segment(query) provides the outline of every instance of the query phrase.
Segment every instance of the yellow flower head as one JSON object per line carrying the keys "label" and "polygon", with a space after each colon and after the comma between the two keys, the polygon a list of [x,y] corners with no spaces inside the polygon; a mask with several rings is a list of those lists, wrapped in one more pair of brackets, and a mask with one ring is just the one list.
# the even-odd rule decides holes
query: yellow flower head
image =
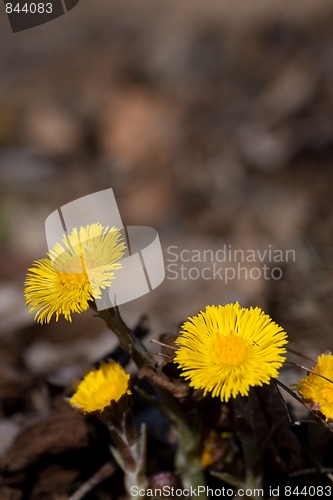
{"label": "yellow flower head", "polygon": [[107,362],[103,363],[98,369],[90,371],[84,378],[79,385],[76,391],[70,400],[70,404],[74,407],[76,407],[85,413],[88,413],[97,411],[101,412],[107,407],[120,400],[123,395],[132,393],[129,389],[129,381],[130,377],[119,364],[111,360]]}
{"label": "yellow flower head", "polygon": [[206,468],[210,466],[216,462],[222,457],[226,450],[226,439],[223,439],[223,435],[228,433],[224,433],[218,434],[215,430],[211,430],[209,434],[205,440],[204,439],[203,448],[200,461],[202,468]]}
{"label": "yellow flower head", "polygon": [[65,319],[71,321],[71,312],[81,313],[89,308],[89,301],[101,298],[101,291],[109,286],[114,278],[114,271],[122,267],[119,261],[124,255],[125,245],[121,240],[121,234],[118,228],[103,227],[99,222],[78,229],[74,228],[69,235],[65,234],[61,243],[57,243],[48,254],[48,257],[34,262],[34,267],[29,269],[25,283],[25,297],[29,312],[36,311],[35,320],[41,323],[49,322],[54,314],[57,322],[60,315],[64,315]]}
{"label": "yellow flower head", "polygon": [[251,386],[261,386],[269,383],[270,379],[278,377],[278,370],[286,359],[281,355],[287,351],[283,346],[287,343],[287,335],[281,327],[275,323],[259,307],[247,309],[237,303],[223,306],[207,306],[205,312],[200,312],[197,316],[191,317],[184,324],[176,343],[179,347],[174,360],[182,370],[181,375],[190,381],[189,385],[196,389],[204,389],[204,395],[210,392],[212,397],[220,397],[221,401],[226,401],[238,395],[247,396]]}
{"label": "yellow flower head", "polygon": [[313,410],[319,410],[324,416],[327,421],[333,421],[333,354],[323,354],[318,357],[316,366],[312,370],[330,380],[327,380],[312,373],[310,373],[297,384],[297,390],[304,400],[312,404]]}

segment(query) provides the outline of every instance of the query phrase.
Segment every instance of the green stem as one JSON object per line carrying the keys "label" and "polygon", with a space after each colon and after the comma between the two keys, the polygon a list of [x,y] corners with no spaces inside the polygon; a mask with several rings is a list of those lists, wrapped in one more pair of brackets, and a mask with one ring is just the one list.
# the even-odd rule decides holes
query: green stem
{"label": "green stem", "polygon": [[[255,425],[252,396],[254,397],[253,391],[251,396],[245,397],[239,396],[233,400],[234,417],[237,434],[241,442],[243,451],[246,472],[245,483],[245,487],[250,489],[255,492],[259,490],[262,484],[262,478],[260,470],[260,466],[258,459],[260,446],[258,442]],[[261,498],[258,496],[253,496],[253,498]]]}
{"label": "green stem", "polygon": [[148,365],[155,369],[155,362],[152,356],[145,348],[139,339],[134,336],[132,332],[121,318],[118,308],[111,308],[99,311],[96,308],[94,303],[90,306],[97,314],[100,317],[104,320],[109,329],[115,333],[123,350],[129,354],[139,369],[146,365]]}
{"label": "green stem", "polygon": [[133,417],[132,411],[123,404],[118,406],[111,407],[100,415],[100,419],[106,424],[109,429],[115,447],[111,447],[111,451],[116,461],[123,471],[125,480],[125,487],[127,492],[131,499],[137,498],[137,495],[132,495],[132,487],[136,487],[144,490],[148,489],[148,481],[146,475],[146,430],[145,425],[142,425],[139,435],[137,433]]}
{"label": "green stem", "polygon": [[[163,389],[158,388],[157,392],[161,400],[160,410],[172,424],[174,432],[178,442],[178,445],[175,456],[175,464],[177,469],[181,475],[184,488],[195,488],[205,485],[205,480],[201,465],[201,434],[199,428],[194,429],[189,426],[185,415],[178,401],[168,392]],[[201,500],[205,500],[207,497],[205,493],[200,493],[198,496]]]}

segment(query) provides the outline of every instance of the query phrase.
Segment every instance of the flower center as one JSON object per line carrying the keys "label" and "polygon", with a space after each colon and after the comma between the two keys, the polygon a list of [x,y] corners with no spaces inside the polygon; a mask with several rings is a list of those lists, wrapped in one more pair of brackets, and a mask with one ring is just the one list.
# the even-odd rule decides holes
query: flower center
{"label": "flower center", "polygon": [[79,288],[87,284],[89,282],[85,273],[66,273],[60,272],[58,273],[60,282],[62,286],[70,288],[75,287],[79,287]]}
{"label": "flower center", "polygon": [[57,272],[58,272],[59,279],[62,286],[70,288],[74,287],[78,287],[80,288],[84,286],[89,282],[85,266],[82,250],[80,245],[78,251],[79,255],[70,257],[65,266],[64,263],[60,263],[61,267]]}
{"label": "flower center", "polygon": [[228,335],[221,335],[219,331],[214,336],[214,356],[217,362],[232,366],[236,366],[240,364],[245,361],[247,352],[246,351],[246,344],[243,338],[232,332]]}

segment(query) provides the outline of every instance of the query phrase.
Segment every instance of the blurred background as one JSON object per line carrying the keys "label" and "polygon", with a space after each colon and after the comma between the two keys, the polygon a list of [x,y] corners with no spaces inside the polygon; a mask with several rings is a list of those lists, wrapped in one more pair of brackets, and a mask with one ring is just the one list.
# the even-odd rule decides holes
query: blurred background
{"label": "blurred background", "polygon": [[[45,326],[36,325],[27,313],[23,297],[23,284],[28,267],[47,252],[44,226],[46,217],[57,208],[79,197],[112,187],[125,225],[147,225],[157,229],[166,258],[171,245],[181,249],[217,250],[229,245],[236,249],[294,249],[295,260],[277,264],[283,271],[281,279],[234,279],[226,284],[220,279],[173,279],[167,268],[165,281],[151,293],[120,308],[124,318],[132,327],[146,314],[153,338],[164,332],[177,332],[179,323],[209,304],[222,304],[237,300],[244,306],[259,305],[287,330],[294,346],[313,355],[332,347],[333,292],[333,217],[332,198],[333,176],[333,6],[329,0],[248,0],[244,2],[197,0],[178,2],[144,0],[128,2],[96,0],[92,3],[80,2],[72,11],[48,24],[12,35],[5,15],[1,18],[0,70],[0,245],[0,394],[3,420],[0,426],[0,455],[4,454],[19,426],[16,415],[44,409],[39,395],[22,403],[23,380],[46,376],[64,384],[109,351],[113,341],[101,322],[89,313],[74,316],[72,325],[63,321]],[[263,263],[244,264],[261,268]]]}

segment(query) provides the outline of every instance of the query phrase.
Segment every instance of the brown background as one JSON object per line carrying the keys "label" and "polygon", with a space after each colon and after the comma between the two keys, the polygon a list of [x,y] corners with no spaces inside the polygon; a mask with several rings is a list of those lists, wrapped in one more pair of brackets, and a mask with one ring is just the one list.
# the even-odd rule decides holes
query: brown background
{"label": "brown background", "polygon": [[[0,278],[0,396],[6,400],[8,381],[28,374],[58,377],[64,384],[109,350],[113,340],[92,314],[74,315],[73,325],[62,321],[43,327],[35,326],[24,305],[23,286],[26,270],[34,260],[43,257],[46,251],[44,224],[46,217],[58,207],[77,198],[109,187],[113,187],[125,225],[150,225],[158,230],[164,251],[169,245],[199,249],[220,249],[224,244],[243,249],[295,249],[296,262],[285,265],[282,280],[234,280],[226,286],[221,280],[167,280],[152,293],[122,307],[124,317],[132,326],[143,313],[149,316],[153,337],[165,331],[175,332],[183,319],[208,305],[238,300],[245,306],[258,304],[285,327],[295,345],[313,355],[332,346],[333,212],[332,208],[333,114],[333,7],[330,1],[194,1],[172,2],[168,1],[98,2],[80,3],[70,13],[44,26],[13,35],[4,16],[1,20],[0,77],[0,235],[1,245]],[[7,424],[13,416],[5,413],[0,429],[0,455],[12,437]]]}

